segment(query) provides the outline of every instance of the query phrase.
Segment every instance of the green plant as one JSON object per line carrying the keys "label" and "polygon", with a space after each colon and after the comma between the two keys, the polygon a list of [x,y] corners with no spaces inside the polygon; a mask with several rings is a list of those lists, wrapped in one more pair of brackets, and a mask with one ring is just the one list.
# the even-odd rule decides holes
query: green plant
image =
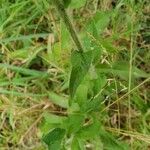
{"label": "green plant", "polygon": [[150,56],[148,50],[149,46],[148,41],[148,16],[149,8],[147,0],[120,0],[116,1],[112,0],[31,0],[24,1],[20,0],[0,0],[0,149],[33,149],[39,150],[52,149],[71,149],[75,150],[86,149],[136,149],[148,149],[150,144],[149,113],[150,104],[149,85],[150,76],[149,72],[149,60]]}
{"label": "green plant", "polygon": [[[69,87],[70,91],[69,107],[67,111],[67,115],[62,122],[58,124],[57,128],[54,129],[47,134],[42,140],[48,145],[49,149],[66,149],[69,145],[73,150],[82,149],[86,149],[88,145],[94,149],[119,149],[117,150],[125,149],[129,149],[127,144],[117,141],[113,136],[105,130],[102,123],[105,117],[102,117],[103,115],[107,117],[108,116],[100,111],[105,108],[102,103],[103,99],[102,94],[103,87],[107,84],[106,78],[106,73],[112,73],[115,77],[116,75],[121,78],[128,79],[128,62],[116,62],[107,68],[107,66],[102,67],[99,63],[100,55],[102,53],[102,49],[105,43],[102,39],[98,40],[98,35],[109,25],[110,19],[117,12],[111,12],[107,11],[103,12],[97,12],[86,26],[84,31],[89,32],[83,36],[83,40],[87,43],[88,42],[92,44],[87,46],[82,47],[79,39],[74,29],[70,20],[65,11],[63,4],[58,0],[54,1],[57,9],[59,13],[70,33],[79,51],[72,52],[71,58],[72,66],[72,71],[71,71]],[[130,85],[129,92],[131,91],[131,77],[148,77],[149,75],[134,67],[134,68],[130,68],[129,87]],[[116,50],[111,46],[107,48],[109,48],[112,52]],[[133,27],[129,31],[133,34]],[[130,60],[132,60],[133,54],[131,54]],[[92,36],[94,40],[90,40]],[[52,139],[56,136],[56,140]],[[81,3],[82,6],[82,1],[76,3]],[[132,62],[130,62],[131,67],[132,67]],[[92,50],[89,49],[92,47]],[[91,37],[87,36],[90,35]]]}

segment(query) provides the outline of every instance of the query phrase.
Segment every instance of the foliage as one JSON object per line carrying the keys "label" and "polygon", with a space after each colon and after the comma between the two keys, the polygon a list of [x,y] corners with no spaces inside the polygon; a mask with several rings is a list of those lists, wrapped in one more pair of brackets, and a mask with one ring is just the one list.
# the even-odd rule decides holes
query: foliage
{"label": "foliage", "polygon": [[[147,21],[149,10],[147,1],[123,0],[116,1],[112,0],[58,0],[53,3],[53,0],[29,0],[25,1],[17,0],[0,0],[0,103],[0,149],[16,149],[63,150],[67,149],[76,150],[82,150],[91,149],[95,150],[104,149],[112,150],[143,149],[148,150],[150,142],[149,113],[150,104],[149,85],[148,83],[150,79],[149,60],[150,55],[148,51],[149,45],[147,29],[148,25]],[[58,7],[56,8],[57,1],[60,2]],[[61,14],[65,10],[67,12],[65,15]],[[62,11],[57,9],[62,7]],[[69,26],[68,23],[74,24]]]}

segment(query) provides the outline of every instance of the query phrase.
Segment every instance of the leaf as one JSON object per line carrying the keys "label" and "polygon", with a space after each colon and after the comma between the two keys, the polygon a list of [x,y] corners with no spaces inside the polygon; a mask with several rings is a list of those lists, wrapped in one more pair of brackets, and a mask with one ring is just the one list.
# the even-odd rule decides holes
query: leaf
{"label": "leaf", "polygon": [[82,126],[83,125],[85,116],[81,114],[72,114],[68,116],[68,119],[64,121],[64,125],[69,135],[70,134],[75,133],[80,130],[80,129]]}
{"label": "leaf", "polygon": [[0,43],[6,43],[16,41],[21,41],[30,40],[34,38],[43,38],[48,37],[49,34],[47,33],[40,33],[38,34],[24,35],[23,35],[16,37],[11,37],[5,38],[0,40]]}
{"label": "leaf", "polygon": [[49,92],[49,100],[55,104],[64,108],[68,108],[68,99],[53,92]]}
{"label": "leaf", "polygon": [[106,76],[104,74],[98,73],[97,74],[97,79],[92,80],[93,84],[94,84],[93,88],[94,96],[99,93],[106,84],[107,82]]}
{"label": "leaf", "polygon": [[99,135],[100,127],[100,122],[98,120],[94,119],[93,118],[93,123],[89,125],[87,125],[83,127],[78,131],[76,135],[78,135],[76,136],[82,139],[86,139],[89,140],[94,138],[98,136]]}
{"label": "leaf", "polygon": [[0,67],[1,68],[10,69],[10,70],[20,73],[31,76],[40,77],[41,78],[49,76],[48,75],[48,73],[47,72],[43,72],[35,70],[28,69],[21,67],[13,66],[15,65],[3,64],[1,62]]}
{"label": "leaf", "polygon": [[86,4],[86,0],[71,0],[70,5],[69,3],[69,7],[74,8],[78,8],[82,7]]}
{"label": "leaf", "polygon": [[48,95],[46,94],[42,94],[44,93],[39,94],[41,93],[36,94],[32,93],[28,93],[24,92],[23,94],[23,92],[19,92],[14,90],[7,90],[3,89],[5,90],[1,89],[0,92],[0,94],[7,94],[13,96],[17,96],[26,97],[27,96],[39,98],[37,97],[44,97]]}
{"label": "leaf", "polygon": [[82,140],[77,138],[77,137],[74,137],[71,145],[71,150],[85,150],[83,141],[80,141]]}
{"label": "leaf", "polygon": [[65,52],[65,49],[68,53],[68,49],[71,49],[72,43],[73,42],[68,42],[66,41],[70,41],[70,34],[67,28],[66,29],[66,25],[62,22],[61,23],[61,47]]}
{"label": "leaf", "polygon": [[78,140],[75,136],[72,142],[71,149],[74,150],[80,150],[80,148]]}
{"label": "leaf", "polygon": [[64,1],[64,5],[66,9],[67,8],[71,2],[71,0],[62,0]]}
{"label": "leaf", "polygon": [[103,142],[104,149],[110,150],[114,149],[112,150],[128,150],[129,148],[127,145],[121,142],[119,142],[109,133],[103,129],[101,127],[100,132],[101,141]]}
{"label": "leaf", "polygon": [[100,96],[93,99],[89,100],[88,100],[84,106],[82,107],[82,111],[87,112],[85,113],[89,112],[87,113],[91,112],[95,112],[100,111],[101,104],[101,100]]}
{"label": "leaf", "polygon": [[[101,54],[102,50],[102,48],[100,44],[99,43],[98,38],[99,36],[98,31],[95,24],[93,20],[90,22],[91,23],[87,25],[85,30],[86,34],[84,36],[82,40],[83,40],[83,42],[85,49],[90,49],[93,53],[93,61],[95,65],[100,59]],[[94,36],[94,40],[93,38]]]}
{"label": "leaf", "polygon": [[57,128],[61,128],[64,121],[65,119],[66,121],[67,117],[61,116],[60,116],[46,112],[43,114],[44,119],[41,123],[40,125],[40,129],[43,134],[49,133],[48,132],[52,129]]}
{"label": "leaf", "polygon": [[94,40],[90,37],[88,37],[87,33],[83,38],[83,42],[85,49],[90,49],[92,51],[93,55],[93,62],[95,65],[98,61],[99,62],[102,51],[102,49],[98,42]]}
{"label": "leaf", "polygon": [[51,131],[46,135],[43,137],[43,141],[48,145],[48,149],[51,150],[59,150],[61,148],[61,144],[62,140],[63,139],[65,134],[65,130],[60,128],[55,128],[55,129]]}
{"label": "leaf", "polygon": [[51,124],[59,124],[63,123],[63,121],[67,118],[65,117],[56,115],[46,112],[44,114],[44,118],[46,121],[47,122]]}
{"label": "leaf", "polygon": [[[88,85],[86,82],[85,84],[81,84],[77,90],[76,94],[75,101],[76,102],[78,103],[80,107],[85,103],[87,99],[88,89]],[[84,90],[83,91],[83,89],[84,89]]]}
{"label": "leaf", "polygon": [[92,51],[90,51],[82,53],[82,56],[81,53],[74,51],[76,52],[73,52],[71,59],[72,65],[72,69],[70,78],[70,82],[69,86],[70,94],[71,98],[73,98],[79,85],[80,85],[88,71],[90,67],[90,65],[92,61],[93,55],[92,56]]}
{"label": "leaf", "polygon": [[89,31],[91,32],[94,28],[95,32],[97,29],[97,33],[96,34],[103,32],[106,27],[108,26],[110,19],[111,13],[107,11],[97,11],[93,18],[88,22],[87,26],[88,28],[87,27],[88,31]]}
{"label": "leaf", "polygon": [[150,103],[149,103],[145,101],[144,100],[141,96],[136,93],[133,93],[132,97],[132,101],[137,109],[141,111],[143,114],[147,112],[150,107]]}
{"label": "leaf", "polygon": [[[116,76],[118,76],[123,79],[126,79],[127,81],[129,74],[129,63],[125,61],[117,61],[113,63],[111,68],[109,65],[103,64],[99,65],[98,67],[98,71],[102,73],[111,73]],[[150,76],[150,75],[139,69],[135,66],[133,66],[132,69],[132,76],[136,78],[140,78],[141,77],[146,78]]]}

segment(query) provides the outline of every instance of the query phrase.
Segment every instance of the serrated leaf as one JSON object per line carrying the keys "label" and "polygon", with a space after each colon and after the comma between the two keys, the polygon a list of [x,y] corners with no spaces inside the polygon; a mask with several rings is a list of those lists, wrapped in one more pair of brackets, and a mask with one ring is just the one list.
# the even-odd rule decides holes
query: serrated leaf
{"label": "serrated leaf", "polygon": [[51,150],[59,150],[61,147],[61,142],[65,134],[65,130],[60,128],[57,128],[51,131],[46,135],[43,137],[43,141],[48,145],[48,149]]}

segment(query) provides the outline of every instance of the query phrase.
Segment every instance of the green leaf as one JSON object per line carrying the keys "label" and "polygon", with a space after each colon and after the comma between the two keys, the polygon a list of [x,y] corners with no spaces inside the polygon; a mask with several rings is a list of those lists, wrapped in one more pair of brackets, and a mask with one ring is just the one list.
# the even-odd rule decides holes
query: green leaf
{"label": "green leaf", "polygon": [[100,111],[101,104],[101,100],[100,96],[93,99],[89,100],[88,100],[82,108],[82,111],[87,112],[95,112],[93,111],[97,112],[95,111]]}
{"label": "green leaf", "polygon": [[82,54],[76,51],[74,52],[73,53],[71,58],[72,64],[72,69],[70,79],[70,84],[69,86],[71,98],[73,98],[79,85],[80,85],[88,71],[90,67],[90,65],[92,61],[93,55],[92,51],[90,51],[82,53]]}
{"label": "green leaf", "polygon": [[57,128],[62,128],[62,125],[65,119],[66,121],[67,117],[61,116],[60,116],[46,112],[43,114],[43,116],[44,118],[40,125],[41,132],[45,135],[46,134],[52,129]]}
{"label": "green leaf", "polygon": [[[124,61],[120,62],[122,61],[119,61],[112,63],[112,67],[108,65],[104,64],[99,65],[98,67],[98,71],[102,73],[111,73],[116,76],[118,76],[123,79],[126,79],[127,81],[129,74],[129,63]],[[150,75],[139,69],[135,66],[133,66],[132,69],[132,76],[136,78],[140,78],[141,77],[146,78],[150,76]]]}
{"label": "green leaf", "polygon": [[93,55],[93,62],[95,65],[98,61],[99,62],[102,51],[102,49],[98,42],[94,40],[90,37],[89,38],[87,34],[83,37],[82,41],[83,39],[83,42],[85,49],[90,49],[92,51]]}
{"label": "green leaf", "polygon": [[41,78],[49,76],[48,75],[48,73],[47,72],[43,72],[35,70],[27,69],[22,67],[18,67],[13,65],[5,64],[0,64],[0,68],[9,69],[16,72],[31,76],[40,77]]}
{"label": "green leaf", "polygon": [[110,150],[114,149],[112,150],[128,150],[129,148],[127,145],[121,142],[119,142],[109,133],[103,129],[101,127],[100,132],[101,141],[103,142],[104,149]]}
{"label": "green leaf", "polygon": [[66,9],[67,8],[71,2],[71,0],[62,0],[64,1],[64,5]]}
{"label": "green leaf", "polygon": [[150,107],[150,103],[149,103],[145,101],[144,100],[141,96],[136,93],[133,93],[132,97],[132,101],[137,109],[141,111],[143,114],[147,112]]}
{"label": "green leaf", "polygon": [[71,150],[85,150],[84,144],[83,140],[80,139],[76,137],[74,137],[72,141],[71,148]]}
{"label": "green leaf", "polygon": [[94,96],[99,93],[106,84],[107,82],[106,76],[104,74],[98,73],[97,74],[97,79],[92,80],[93,84],[94,84],[93,88]]}
{"label": "green leaf", "polygon": [[97,11],[93,18],[91,18],[93,19],[89,21],[87,25],[88,29],[87,27],[88,31],[91,31],[89,32],[93,31],[92,32],[98,30],[97,31],[97,33],[95,34],[103,32],[106,27],[108,26],[110,19],[111,13],[107,11]]}
{"label": "green leaf", "polygon": [[89,140],[94,138],[98,136],[100,131],[100,123],[97,119],[96,121],[97,118],[93,118],[93,123],[89,125],[84,126],[78,131],[76,135],[78,135],[76,136],[82,139],[86,139]]}
{"label": "green leaf", "polygon": [[68,99],[53,92],[49,92],[49,100],[55,104],[64,108],[68,108]]}
{"label": "green leaf", "polygon": [[[83,83],[85,84],[81,84],[77,90],[76,94],[75,101],[76,102],[78,103],[80,107],[85,103],[87,99],[88,89],[88,83]],[[83,89],[84,89],[84,90],[83,91]]]}
{"label": "green leaf", "polygon": [[82,126],[83,125],[85,116],[81,114],[73,114],[69,115],[67,120],[64,121],[64,125],[69,135],[70,134],[74,133],[78,131],[79,131]]}
{"label": "green leaf", "polygon": [[46,112],[44,114],[44,118],[46,121],[47,122],[51,124],[59,124],[63,123],[63,122],[66,118],[67,117],[60,116]]}
{"label": "green leaf", "polygon": [[60,128],[57,128],[51,131],[46,135],[43,137],[43,141],[48,145],[48,149],[51,150],[60,150],[61,146],[62,139],[63,139],[65,134],[65,130]]}
{"label": "green leaf", "polygon": [[86,0],[71,0],[70,5],[69,3],[69,7],[74,8],[78,8],[82,7],[86,4]]}

